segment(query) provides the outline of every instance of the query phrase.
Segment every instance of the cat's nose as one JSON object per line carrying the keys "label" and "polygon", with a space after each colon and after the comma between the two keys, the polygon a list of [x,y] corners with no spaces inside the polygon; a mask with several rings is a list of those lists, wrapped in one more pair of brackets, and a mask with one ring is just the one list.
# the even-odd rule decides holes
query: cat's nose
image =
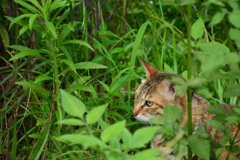
{"label": "cat's nose", "polygon": [[133,110],[133,115],[136,117],[138,114],[138,112],[134,111]]}

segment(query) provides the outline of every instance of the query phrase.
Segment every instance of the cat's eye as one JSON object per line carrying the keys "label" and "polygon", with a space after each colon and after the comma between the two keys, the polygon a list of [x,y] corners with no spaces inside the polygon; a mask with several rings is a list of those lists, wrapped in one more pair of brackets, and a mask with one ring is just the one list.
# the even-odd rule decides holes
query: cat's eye
{"label": "cat's eye", "polygon": [[150,101],[146,101],[146,105],[149,107],[153,106],[154,102]]}

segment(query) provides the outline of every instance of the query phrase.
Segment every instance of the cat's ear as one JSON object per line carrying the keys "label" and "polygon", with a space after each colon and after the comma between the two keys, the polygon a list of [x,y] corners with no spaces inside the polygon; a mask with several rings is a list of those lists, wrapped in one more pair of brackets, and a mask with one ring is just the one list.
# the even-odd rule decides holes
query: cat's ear
{"label": "cat's ear", "polygon": [[142,62],[144,66],[147,77],[148,80],[152,78],[158,73],[160,73],[160,71],[145,61],[143,59]]}

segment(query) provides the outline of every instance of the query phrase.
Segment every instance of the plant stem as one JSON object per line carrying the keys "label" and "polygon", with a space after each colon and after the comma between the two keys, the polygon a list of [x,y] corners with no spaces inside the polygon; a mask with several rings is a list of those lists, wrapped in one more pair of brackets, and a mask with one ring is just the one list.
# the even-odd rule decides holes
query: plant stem
{"label": "plant stem", "polygon": [[[191,17],[192,19],[191,14],[191,5],[189,4],[187,8],[187,65],[188,75],[188,79],[192,78],[191,77]],[[187,92],[188,98],[188,135],[191,136],[192,134],[192,112],[191,107],[192,97],[192,93],[190,88],[189,87]],[[188,146],[188,160],[191,160],[192,158],[192,152],[190,148]]]}

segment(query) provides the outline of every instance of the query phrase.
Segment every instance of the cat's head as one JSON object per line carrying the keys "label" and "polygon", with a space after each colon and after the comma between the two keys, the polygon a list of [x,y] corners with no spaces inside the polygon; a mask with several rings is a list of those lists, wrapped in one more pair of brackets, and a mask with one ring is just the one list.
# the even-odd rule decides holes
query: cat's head
{"label": "cat's head", "polygon": [[180,76],[175,74],[171,74],[159,71],[151,65],[146,62],[142,60],[146,72],[147,78],[147,79],[142,81],[142,84],[137,88],[135,98],[133,113],[136,119],[143,123],[148,123],[151,118],[156,117],[163,114],[163,110],[166,105],[171,105],[169,106],[175,105],[182,109],[186,106],[187,102],[187,98],[186,94],[182,97],[178,96],[173,87],[175,83],[168,80],[166,78],[174,77],[178,77],[183,78]]}

